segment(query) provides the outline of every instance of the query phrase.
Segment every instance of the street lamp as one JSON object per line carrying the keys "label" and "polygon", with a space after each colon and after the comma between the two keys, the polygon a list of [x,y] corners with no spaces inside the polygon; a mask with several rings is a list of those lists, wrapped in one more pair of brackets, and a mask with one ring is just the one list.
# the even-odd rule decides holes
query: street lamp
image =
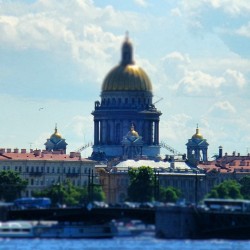
{"label": "street lamp", "polygon": [[195,170],[195,205],[197,208],[198,198],[198,170]]}
{"label": "street lamp", "polygon": [[202,176],[201,178],[199,178],[198,173],[200,173],[200,172],[197,168],[195,171],[195,205],[197,208],[198,202],[198,185],[199,181],[203,181],[203,180]]}

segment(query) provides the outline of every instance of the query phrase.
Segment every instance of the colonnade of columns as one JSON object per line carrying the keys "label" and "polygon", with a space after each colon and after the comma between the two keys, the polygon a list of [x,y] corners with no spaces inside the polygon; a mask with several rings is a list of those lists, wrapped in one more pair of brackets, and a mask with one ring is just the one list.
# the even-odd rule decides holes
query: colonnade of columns
{"label": "colonnade of columns", "polygon": [[[128,120],[118,120],[112,119],[108,120],[107,119],[103,120],[94,120],[94,145],[107,144],[120,144],[122,139],[128,132],[130,130],[131,124]],[[134,124],[136,130],[142,138],[145,143],[149,145],[159,145],[159,120],[155,121],[155,120],[145,120],[143,121],[139,121]]]}
{"label": "colonnade of columns", "polygon": [[[191,147],[193,148],[188,148],[187,157],[189,158],[194,154],[195,159],[198,161],[207,161],[207,148],[195,148]],[[202,155],[201,157],[200,153],[201,151]]]}

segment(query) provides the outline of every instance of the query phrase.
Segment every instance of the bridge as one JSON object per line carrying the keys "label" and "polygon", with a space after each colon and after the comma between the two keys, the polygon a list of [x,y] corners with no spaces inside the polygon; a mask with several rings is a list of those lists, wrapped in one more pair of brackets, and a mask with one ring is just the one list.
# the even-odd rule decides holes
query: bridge
{"label": "bridge", "polygon": [[176,238],[181,239],[204,238],[217,238],[240,239],[250,239],[250,212],[214,211],[206,211],[200,210],[194,207],[188,207],[168,206],[170,207],[148,208],[95,208],[89,209],[85,207],[73,208],[30,209],[20,210],[14,210],[10,209],[5,217],[5,220],[45,220],[68,221],[83,221],[87,223],[105,223],[114,219],[131,220],[135,219],[140,220],[147,224],[156,224],[156,237],[171,239]]}
{"label": "bridge", "polygon": [[93,208],[89,209],[86,207],[80,207],[78,208],[60,208],[40,209],[36,209],[14,210],[10,209],[7,213],[7,220],[46,220],[69,221],[80,221],[98,223],[103,223],[108,222],[114,219],[118,220],[121,219],[137,219],[142,221],[148,224],[155,224],[155,209],[153,208],[100,208]]}

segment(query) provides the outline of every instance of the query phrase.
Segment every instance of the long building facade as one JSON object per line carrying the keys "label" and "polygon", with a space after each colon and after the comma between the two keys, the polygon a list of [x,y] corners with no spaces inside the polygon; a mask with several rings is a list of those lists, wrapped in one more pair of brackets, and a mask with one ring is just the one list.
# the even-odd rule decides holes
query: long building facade
{"label": "long building facade", "polygon": [[34,191],[42,190],[52,185],[60,183],[64,183],[68,180],[70,180],[74,186],[85,187],[89,186],[90,175],[95,177],[95,168],[96,162],[92,160],[81,158],[80,153],[71,152],[71,153],[67,155],[62,151],[57,151],[51,152],[44,150],[32,150],[28,151],[25,149],[20,150],[16,149],[13,150],[12,149],[0,149],[0,171],[6,170],[10,170],[18,172],[22,178],[28,181],[28,185],[22,196],[30,197]]}
{"label": "long building facade", "polygon": [[159,136],[159,124],[161,112],[156,109],[153,102],[153,94],[151,82],[145,71],[134,63],[133,56],[133,47],[127,36],[121,48],[121,60],[120,64],[112,69],[105,78],[102,85],[101,96],[101,101],[95,101],[95,108],[92,114],[94,117],[94,139],[93,152],[101,151],[105,153],[108,158],[117,157],[121,156],[124,154],[121,143],[124,137],[130,130],[132,125],[141,137],[143,142],[142,154],[147,155],[149,157],[155,157],[160,153]]}

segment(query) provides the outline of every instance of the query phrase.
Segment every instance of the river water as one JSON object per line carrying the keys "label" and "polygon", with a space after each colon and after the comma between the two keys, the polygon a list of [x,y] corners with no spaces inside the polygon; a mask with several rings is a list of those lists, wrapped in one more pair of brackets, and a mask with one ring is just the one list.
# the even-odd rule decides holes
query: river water
{"label": "river water", "polygon": [[163,249],[164,250],[250,250],[250,241],[211,240],[165,240],[157,239],[151,236],[144,237],[139,235],[138,237],[124,237],[109,239],[97,239],[67,240],[66,239],[60,240],[54,239],[50,240],[42,239],[0,239],[0,250],[128,250],[132,249],[141,250],[151,250],[155,249],[159,250]]}

